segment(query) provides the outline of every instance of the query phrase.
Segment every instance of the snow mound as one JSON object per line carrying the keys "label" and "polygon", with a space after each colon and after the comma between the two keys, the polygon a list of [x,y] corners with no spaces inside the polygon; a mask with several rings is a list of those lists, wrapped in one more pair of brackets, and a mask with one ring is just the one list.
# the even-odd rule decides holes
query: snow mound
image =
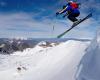
{"label": "snow mound", "polygon": [[100,80],[100,31],[98,31],[96,36],[93,41],[92,41],[90,46],[88,48],[86,52],[86,53],[82,59],[80,63],[80,65],[77,75],[77,80]]}
{"label": "snow mound", "polygon": [[39,43],[37,44],[41,46],[42,45],[47,45],[47,42],[46,41],[42,41]]}
{"label": "snow mound", "polygon": [[32,56],[32,54],[42,52],[50,49],[58,45],[59,44],[61,43],[52,43],[44,41],[42,41],[36,45],[33,49],[31,48],[26,48],[24,51],[20,52],[22,51],[17,51],[12,54],[14,55],[18,55],[22,56],[29,55],[31,54]]}
{"label": "snow mound", "polygon": [[42,41],[36,45],[46,48],[47,47],[52,47],[57,45],[60,44],[56,42],[56,43],[44,41]]}
{"label": "snow mound", "polygon": [[[35,47],[31,49],[32,48],[27,49],[22,52],[15,52],[14,54],[7,56],[3,56],[1,60],[2,61],[0,67],[0,80],[75,80],[75,75],[77,70],[77,66],[79,63],[81,59],[85,52],[85,50],[89,44],[88,42],[84,42],[80,41],[69,40],[69,41],[64,42],[52,47],[48,47],[44,48],[38,45]],[[6,75],[6,77],[3,76]]]}

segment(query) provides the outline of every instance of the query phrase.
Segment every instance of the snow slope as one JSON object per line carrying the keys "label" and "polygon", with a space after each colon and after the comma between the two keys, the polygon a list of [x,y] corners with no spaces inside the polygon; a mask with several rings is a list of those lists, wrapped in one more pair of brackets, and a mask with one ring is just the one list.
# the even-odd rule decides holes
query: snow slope
{"label": "snow slope", "polygon": [[93,41],[92,41],[90,46],[88,48],[86,52],[86,53],[82,59],[80,63],[80,67],[78,72],[77,75],[77,80],[100,80],[100,31],[98,31],[96,36]]}
{"label": "snow slope", "polygon": [[85,50],[89,44],[89,42],[85,42],[72,40],[71,40],[64,42],[59,44],[59,45],[51,47],[44,48],[38,45],[35,47],[31,49],[29,48],[25,50],[22,52],[16,52],[12,55],[1,55],[0,59],[0,80],[75,80],[75,75],[77,70],[77,66],[79,63],[81,59],[85,52]]}

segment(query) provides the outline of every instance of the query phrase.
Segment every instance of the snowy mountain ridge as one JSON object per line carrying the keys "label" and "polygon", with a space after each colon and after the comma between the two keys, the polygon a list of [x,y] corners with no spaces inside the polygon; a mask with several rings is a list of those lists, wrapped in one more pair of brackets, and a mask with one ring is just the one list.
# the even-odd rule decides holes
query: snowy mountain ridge
{"label": "snowy mountain ridge", "polygon": [[86,53],[82,58],[80,62],[79,72],[77,78],[77,80],[100,80],[100,32],[99,29],[95,37],[92,41],[88,48],[87,49]]}
{"label": "snowy mountain ridge", "polygon": [[0,50],[1,54],[11,54],[16,51],[22,51],[27,48],[32,48],[36,46],[37,45],[43,46],[46,47],[48,46],[51,47],[58,44],[58,42],[53,42],[45,41],[31,40],[23,40],[17,39],[19,40],[15,39],[7,39],[9,40],[2,39],[4,40],[0,39]]}
{"label": "snowy mountain ridge", "polygon": [[[77,70],[77,66],[80,61],[82,57],[85,53],[85,50],[89,44],[89,42],[76,41],[72,40],[68,40],[68,41],[61,43],[58,45],[50,47],[43,47],[38,45],[33,48],[29,48],[23,51],[24,52],[18,51],[20,52],[15,52],[15,53],[8,56],[2,56],[2,62],[0,66],[1,71],[0,72],[0,80],[32,80],[64,80],[68,79],[69,80],[73,80],[75,79],[75,75]],[[7,75],[5,78],[4,75]]]}
{"label": "snowy mountain ridge", "polygon": [[[99,73],[100,75],[100,62],[99,64],[100,58],[100,32],[98,31],[96,36],[91,42],[89,41],[73,40],[69,40],[62,42],[60,42],[56,43],[43,41],[39,43],[33,47],[31,48],[27,48],[22,51],[17,51],[12,54],[8,55],[1,55],[0,58],[0,80],[99,80],[100,78]],[[4,76],[5,74],[6,76],[6,77]],[[1,46],[2,48],[2,45]]]}

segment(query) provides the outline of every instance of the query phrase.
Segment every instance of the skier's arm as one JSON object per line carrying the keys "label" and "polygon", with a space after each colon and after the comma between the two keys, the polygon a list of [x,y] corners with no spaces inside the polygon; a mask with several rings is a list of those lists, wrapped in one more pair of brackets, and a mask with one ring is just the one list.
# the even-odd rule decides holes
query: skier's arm
{"label": "skier's arm", "polygon": [[56,16],[65,12],[71,9],[69,8],[71,7],[67,6],[65,8],[60,11],[56,13]]}
{"label": "skier's arm", "polygon": [[60,11],[59,10],[59,14],[61,14],[65,12],[67,8],[66,6],[65,8]]}

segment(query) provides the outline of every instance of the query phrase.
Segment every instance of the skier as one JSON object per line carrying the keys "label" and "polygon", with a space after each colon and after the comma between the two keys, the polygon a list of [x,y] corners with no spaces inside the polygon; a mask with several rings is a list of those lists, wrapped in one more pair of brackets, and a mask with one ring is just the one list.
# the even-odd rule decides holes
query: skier
{"label": "skier", "polygon": [[77,18],[80,14],[79,7],[80,3],[75,2],[71,1],[68,1],[68,4],[62,7],[64,8],[60,11],[56,13],[56,16],[63,13],[67,13],[62,17],[64,17],[68,16],[68,19],[72,21],[73,23],[73,25],[68,29],[59,35],[58,34],[57,38],[61,38],[63,36],[75,27],[84,21],[91,17],[92,17],[92,13],[90,13],[85,17],[81,19],[77,19]]}
{"label": "skier", "polygon": [[79,7],[79,3],[71,1],[69,1],[67,5],[62,7],[64,8],[60,11],[56,13],[56,16],[63,13],[67,13],[62,17],[68,16],[68,19],[75,23],[79,20],[75,17],[78,17],[80,14]]}

